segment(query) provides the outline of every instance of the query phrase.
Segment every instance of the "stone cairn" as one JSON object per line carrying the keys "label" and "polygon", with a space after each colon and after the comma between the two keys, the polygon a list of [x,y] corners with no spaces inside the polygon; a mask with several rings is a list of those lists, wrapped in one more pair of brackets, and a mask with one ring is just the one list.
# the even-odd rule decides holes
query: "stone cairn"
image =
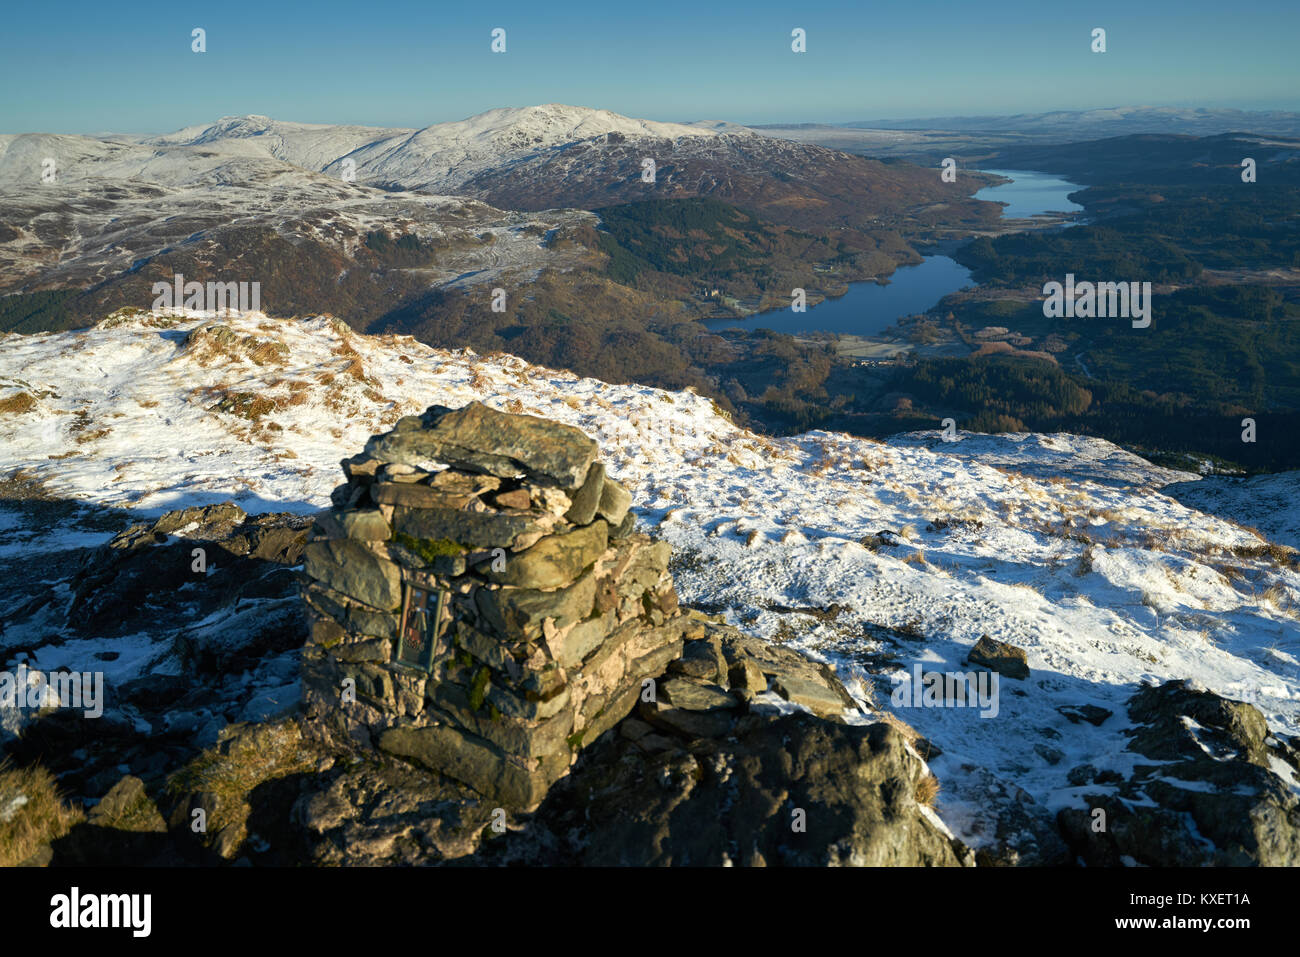
{"label": "stone cairn", "polygon": [[471,404],[457,410],[434,406],[368,441],[364,453],[341,462],[348,481],[331,494],[334,507],[319,515],[304,557],[310,634],[302,660],[304,709],[328,739],[353,747],[375,748],[460,780],[503,807],[534,808],[581,750],[635,708],[644,686],[682,652],[685,623],[667,567],[671,548],[635,532],[629,492],[606,476],[596,443],[575,427]]}

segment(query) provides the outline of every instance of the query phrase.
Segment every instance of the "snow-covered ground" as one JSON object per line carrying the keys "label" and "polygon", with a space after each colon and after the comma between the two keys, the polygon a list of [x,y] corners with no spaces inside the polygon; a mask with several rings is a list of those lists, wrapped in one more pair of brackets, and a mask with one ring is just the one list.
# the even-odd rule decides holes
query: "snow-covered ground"
{"label": "snow-covered ground", "polygon": [[1295,548],[1300,549],[1300,472],[1290,472],[1245,478],[1215,475],[1196,481],[1168,486],[1165,491],[1191,507],[1228,517],[1246,526],[1256,528],[1272,541]]}
{"label": "snow-covered ground", "polygon": [[339,175],[347,162],[361,183],[394,182],[429,192],[453,192],[479,174],[590,138],[610,135],[671,139],[716,137],[719,131],[696,125],[657,122],[627,117],[605,110],[557,104],[494,109],[460,121],[438,123],[418,130],[319,125],[284,122],[261,116],[225,117],[213,124],[192,127],[142,142],[161,146],[229,144],[238,143],[306,169]]}
{"label": "snow-covered ground", "polygon": [[[1254,698],[1274,732],[1300,733],[1300,573],[1253,531],[1170,498],[1158,486],[1190,476],[1156,468],[1104,442],[1072,436],[975,437],[944,444],[934,432],[881,442],[821,432],[769,439],[735,427],[702,396],[580,378],[507,357],[435,350],[404,337],[357,335],[333,319],[167,318],[145,315],[78,332],[0,338],[0,408],[30,408],[0,414],[0,475],[36,481],[58,497],[156,514],[169,509],[233,499],[249,511],[319,510],[341,478],[339,460],[358,451],[370,435],[433,403],[458,406],[470,400],[572,423],[598,439],[610,472],[629,486],[644,524],[672,543],[681,599],[724,611],[743,628],[833,662],[850,687],[890,709],[890,673],[922,662],[926,670],[962,671],[965,654],[982,634],[1017,645],[1028,652],[1029,680],[1003,680],[996,718],[968,708],[901,708],[897,713],[945,752],[931,764],[943,783],[939,811],[958,834],[975,840],[990,779],[1012,782],[1050,810],[1072,801],[1067,770],[1086,762],[1122,766],[1124,702],[1143,681],[1191,678],[1224,695]],[[1099,727],[1068,721],[1058,707],[1095,704],[1116,713]],[[1294,509],[1293,496],[1257,503],[1257,508]],[[234,336],[194,331],[213,322],[229,327]],[[1252,525],[1278,528],[1256,513]]]}
{"label": "snow-covered ground", "polygon": [[[0,281],[9,286],[23,281],[70,288],[88,288],[167,251],[187,248],[222,263],[226,254],[219,249],[202,252],[202,244],[238,228],[273,229],[296,244],[307,240],[352,258],[372,230],[414,236],[440,245],[439,266],[422,270],[430,286],[532,279],[540,268],[571,269],[574,257],[548,249],[539,237],[567,225],[596,222],[593,214],[561,209],[542,214],[505,212],[468,197],[381,190],[287,162],[268,144],[237,136],[190,145],[145,145],[55,134],[0,135],[0,200],[9,234],[0,236]],[[252,280],[251,267],[240,263],[232,279]],[[45,162],[53,163],[51,182],[40,180]]]}

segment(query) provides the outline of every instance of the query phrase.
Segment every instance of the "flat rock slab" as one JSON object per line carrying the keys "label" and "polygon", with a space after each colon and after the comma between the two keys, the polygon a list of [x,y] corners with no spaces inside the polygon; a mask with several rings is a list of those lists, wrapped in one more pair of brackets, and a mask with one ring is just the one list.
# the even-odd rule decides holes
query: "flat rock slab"
{"label": "flat rock slab", "polygon": [[674,707],[694,711],[704,712],[735,709],[738,704],[737,700],[719,686],[702,684],[683,678],[673,678],[661,683],[660,690],[664,696]]}
{"label": "flat rock slab", "polygon": [[603,486],[597,512],[613,526],[617,527],[624,519],[627,514],[631,504],[631,494],[618,483],[610,479],[606,479]]}
{"label": "flat rock slab", "polygon": [[421,416],[400,419],[393,431],[373,438],[366,444],[367,455],[387,461],[418,465],[429,462],[442,462],[452,466],[509,478],[522,472],[546,478],[569,490],[581,487],[598,453],[598,445],[577,428],[533,416],[502,413],[475,401],[456,411],[433,405]]}
{"label": "flat rock slab", "polygon": [[603,463],[597,462],[590,467],[585,481],[572,497],[570,510],[565,515],[566,520],[576,525],[586,525],[594,519],[601,501],[606,480],[606,471]]}
{"label": "flat rock slab", "polygon": [[570,586],[552,591],[504,587],[498,589],[480,588],[475,595],[478,608],[499,635],[530,639],[541,635],[544,618],[552,618],[557,629],[563,629],[588,617],[592,610],[596,588],[594,575],[588,572]]}
{"label": "flat rock slab", "polygon": [[382,505],[392,505],[423,509],[461,510],[477,497],[476,493],[468,489],[454,489],[433,487],[429,485],[382,481],[371,486],[371,495],[374,501]]}
{"label": "flat rock slab", "polygon": [[847,695],[823,676],[815,673],[781,672],[770,676],[770,685],[779,695],[794,704],[802,706],[822,717],[840,716],[846,708],[852,706],[851,697],[846,701]]}
{"label": "flat rock slab", "polygon": [[1006,677],[1023,680],[1029,677],[1030,672],[1027,662],[1027,654],[1023,649],[1010,644],[992,639],[985,635],[980,638],[967,656],[969,663],[987,667]]}
{"label": "flat rock slab", "polygon": [[727,678],[728,672],[727,664],[721,653],[719,645],[707,640],[694,640],[686,642],[682,656],[670,664],[669,669],[672,673],[709,682]]}
{"label": "flat rock slab", "polygon": [[316,527],[327,537],[332,539],[349,538],[358,541],[385,541],[391,539],[391,529],[379,509],[359,509],[340,511],[328,509],[315,516]]}
{"label": "flat rock slab", "polygon": [[409,759],[468,784],[484,795],[502,801],[513,808],[525,808],[534,804],[545,794],[546,783],[510,758],[496,747],[472,734],[444,725],[434,727],[412,728],[390,728],[381,735],[379,745],[381,749],[397,756]]}
{"label": "flat rock slab", "polygon": [[647,722],[660,729],[689,739],[709,738],[714,739],[723,737],[730,732],[737,716],[729,710],[699,711],[678,707],[663,701],[650,703],[642,701],[638,707],[638,715]]}
{"label": "flat rock slab", "polygon": [[362,545],[347,539],[311,543],[304,550],[304,567],[308,576],[353,599],[378,610],[394,610],[399,606],[401,599],[401,576],[398,566],[381,558]]}
{"label": "flat rock slab", "polygon": [[586,657],[594,652],[617,626],[617,618],[612,612],[602,615],[596,615],[581,622],[569,631],[546,638],[547,646],[553,659],[566,669],[578,667]]}
{"label": "flat rock slab", "polygon": [[392,528],[399,533],[418,539],[452,542],[464,547],[473,548],[513,547],[518,541],[531,537],[539,537],[551,529],[549,517],[530,512],[475,512],[444,508],[413,508],[395,506]]}
{"label": "flat rock slab", "polygon": [[503,572],[486,571],[486,576],[493,582],[527,588],[556,588],[571,583],[606,551],[608,539],[608,527],[603,520],[562,534],[546,536],[530,547],[509,558]]}

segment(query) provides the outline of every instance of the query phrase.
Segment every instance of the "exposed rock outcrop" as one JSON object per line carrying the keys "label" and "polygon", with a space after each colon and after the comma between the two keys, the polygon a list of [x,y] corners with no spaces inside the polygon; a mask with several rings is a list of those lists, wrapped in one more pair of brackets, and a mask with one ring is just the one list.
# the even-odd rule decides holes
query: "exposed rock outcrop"
{"label": "exposed rock outcrop", "polygon": [[962,864],[971,859],[923,802],[935,789],[927,768],[897,724],[867,722],[830,668],[697,613],[682,614],[667,570],[669,547],[632,531],[629,494],[605,475],[595,444],[575,429],[474,404],[455,411],[436,407],[369,441],[365,454],[343,462],[347,478],[305,554],[312,633],[302,659],[307,738],[365,756],[306,783],[292,815],[295,838],[314,862],[358,864],[474,860],[486,863],[749,864]]}
{"label": "exposed rock outcrop", "polygon": [[1136,723],[1128,749],[1137,756],[1132,774],[1125,779],[1113,773],[1104,779],[1090,765],[1075,769],[1080,785],[1115,783],[1114,791],[1087,795],[1085,808],[1066,808],[1059,813],[1060,827],[1076,853],[1091,865],[1119,865],[1127,859],[1149,866],[1294,866],[1300,859],[1300,749],[1294,737],[1287,742],[1270,735],[1263,716],[1252,704],[1228,699],[1180,680],[1140,690],[1128,702],[1128,716]]}
{"label": "exposed rock outcrop", "polygon": [[[843,687],[830,670],[791,650],[772,646],[691,610],[686,616],[684,649],[654,685],[677,695],[663,712],[648,702],[581,753],[567,776],[553,786],[534,813],[499,812],[464,785],[381,754],[359,765],[341,765],[306,780],[291,816],[292,831],[276,845],[300,845],[312,862],[355,865],[421,863],[564,865],[789,865],[866,864],[969,865],[974,859],[926,807],[928,771],[899,724],[862,724]],[[772,690],[756,690],[760,683],[802,689],[803,705]]]}

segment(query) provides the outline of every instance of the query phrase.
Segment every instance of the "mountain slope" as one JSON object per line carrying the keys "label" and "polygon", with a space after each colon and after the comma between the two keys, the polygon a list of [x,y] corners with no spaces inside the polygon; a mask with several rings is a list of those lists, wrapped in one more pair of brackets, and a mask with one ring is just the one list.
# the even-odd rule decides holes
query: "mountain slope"
{"label": "mountain slope", "polygon": [[308,124],[279,121],[264,116],[224,117],[213,124],[191,127],[140,142],[162,146],[193,146],[242,141],[266,154],[304,168],[340,175],[344,158],[354,161],[361,181],[387,182],[432,192],[452,192],[479,173],[580,140],[611,135],[665,138],[715,136],[714,132],[694,126],[633,119],[604,110],[549,104],[537,106],[495,109],[460,121],[439,123],[418,130]]}
{"label": "mountain slope", "polygon": [[[499,207],[534,211],[560,207],[594,208],[641,199],[710,196],[750,209],[775,222],[801,226],[838,225],[862,226],[941,205],[943,217],[977,219],[994,212],[968,197],[983,181],[959,185],[943,183],[933,170],[887,164],[778,139],[729,124],[679,124],[640,120],[593,108],[550,104],[493,110],[459,121],[436,124],[419,130],[385,130],[286,123],[259,116],[231,117],[142,141],[162,147],[238,146],[334,176],[354,173],[358,184],[472,196]],[[644,182],[641,175],[647,158],[657,165],[654,182]]]}
{"label": "mountain slope", "polygon": [[[467,286],[526,286],[544,272],[568,286],[567,274],[600,269],[598,220],[590,211],[638,201],[711,197],[741,208],[778,230],[792,226],[826,235],[831,283],[880,276],[919,256],[907,243],[931,234],[936,225],[961,229],[997,217],[999,206],[969,198],[981,183],[944,184],[932,169],[883,163],[741,131],[631,119],[604,110],[552,105],[494,110],[462,121],[409,130],[288,123],[257,116],[231,117],[159,137],[0,135],[0,294],[21,296],[0,303],[0,329],[23,331],[75,328],[119,308],[150,306],[154,283],[175,281],[260,282],[263,306],[282,315],[328,309],[364,326]],[[784,299],[798,282],[753,289],[776,275],[766,260],[746,271],[739,298],[770,292]],[[675,301],[692,296],[686,286],[657,292]],[[646,159],[657,163],[652,183],[641,178]],[[861,250],[877,250],[871,261],[851,261]],[[646,297],[647,291],[613,290],[616,296]]]}
{"label": "mountain slope", "polygon": [[[536,216],[507,213],[472,199],[380,190],[293,165],[243,137],[193,145],[139,145],[76,137],[35,134],[0,138],[0,292],[66,290],[79,295],[65,304],[66,323],[56,328],[74,327],[79,319],[127,306],[146,307],[155,301],[154,282],[172,283],[177,273],[192,281],[259,281],[263,306],[287,315],[324,302],[339,312],[375,314],[439,285],[530,281],[541,268],[572,269],[584,252],[549,249],[543,238],[564,226],[596,223],[593,215],[571,210]],[[374,232],[407,244],[395,251],[371,240]],[[44,157],[55,159],[54,182],[40,181]]]}
{"label": "mountain slope", "polygon": [[[699,395],[607,384],[529,365],[515,358],[436,351],[407,338],[357,336],[338,320],[139,316],[114,318],[87,332],[5,337],[0,346],[0,473],[59,499],[144,513],[233,499],[249,511],[311,511],[327,505],[340,460],[399,417],[435,403],[456,407],[472,399],[577,425],[599,440],[612,474],[631,489],[644,523],[675,546],[674,571],[683,600],[722,612],[745,629],[830,661],[866,707],[892,708],[944,753],[930,763],[943,785],[937,808],[957,834],[977,846],[994,840],[998,789],[1041,814],[1076,806],[1099,786],[1072,783],[1073,768],[1126,761],[1123,704],[1143,683],[1189,678],[1230,697],[1252,697],[1277,734],[1300,732],[1300,576],[1291,554],[1238,525],[1188,508],[1153,487],[1178,477],[1119,454],[1105,442],[1065,436],[950,453],[932,437],[881,443],[824,432],[771,440],[736,428]],[[956,672],[982,634],[1026,649],[1030,678],[1005,681],[995,718],[962,708],[894,707],[893,682],[915,665]],[[61,550],[107,538],[109,533],[72,524],[50,527],[12,503],[0,511],[6,538],[0,557],[9,575],[59,567]],[[0,634],[0,653],[25,648],[35,661],[76,662],[67,638],[40,631],[38,621]],[[117,679],[166,666],[166,649],[138,634]],[[1088,475],[1062,480],[1052,462],[1064,447],[1086,458]],[[1097,727],[1065,715],[1086,704],[1116,714]]]}

